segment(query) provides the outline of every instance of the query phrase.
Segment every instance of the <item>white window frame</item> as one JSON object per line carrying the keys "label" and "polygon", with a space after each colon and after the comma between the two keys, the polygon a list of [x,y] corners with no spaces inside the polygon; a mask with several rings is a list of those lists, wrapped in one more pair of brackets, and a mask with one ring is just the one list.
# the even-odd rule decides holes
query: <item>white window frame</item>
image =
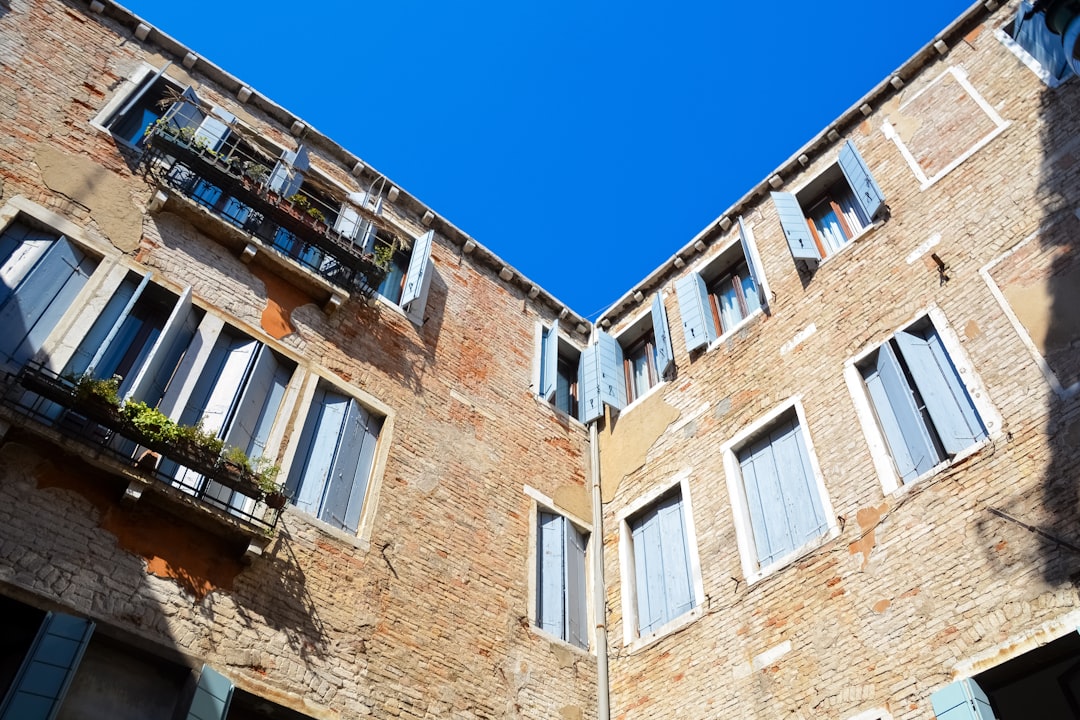
{"label": "white window frame", "polygon": [[[534,360],[531,375],[531,388],[536,401],[560,415],[581,424],[576,414],[572,414],[561,409],[556,406],[554,400],[548,400],[541,396],[541,388],[543,364],[543,343],[544,335],[551,330],[551,325],[537,321],[534,326]],[[563,333],[561,323],[558,332],[558,357],[576,355],[578,392],[577,400],[580,408],[580,355],[583,350]]]}
{"label": "white window frame", "polygon": [[[626,376],[626,363],[625,359],[626,343],[623,338],[637,331],[643,334],[653,332],[652,306],[647,305],[644,309],[632,318],[618,333],[611,335],[622,349],[624,353],[623,369],[624,377],[624,383],[629,384],[630,380]],[[628,402],[619,412],[626,413],[643,402],[648,397],[659,391],[668,382],[656,367],[657,381],[644,392]],[[653,340],[654,356],[650,361],[654,367],[656,362],[655,353],[656,337]]]}
{"label": "white window frame", "polygon": [[[618,512],[615,518],[619,528],[619,551],[622,606],[623,643],[630,653],[639,650],[689,624],[704,614],[705,597],[689,482],[692,470],[688,468],[676,474],[665,483],[644,494]],[[629,522],[630,518],[654,504],[677,485],[680,490],[683,513],[683,522],[690,566],[690,581],[693,593],[694,607],[644,636],[639,634],[636,570],[632,532]]]}
{"label": "white window frame", "polygon": [[[762,276],[761,285],[757,290],[761,301],[758,308],[750,312],[727,331],[716,327],[717,337],[707,345],[704,352],[709,352],[722,345],[736,335],[745,327],[765,315],[765,309],[768,305],[768,286],[760,258],[747,258],[742,250],[741,243],[736,230],[736,235],[713,257],[700,261],[694,265],[691,271],[703,277],[707,275],[713,277],[713,281],[705,281],[707,287],[715,281],[716,276],[724,274],[732,267],[739,264],[738,256],[750,267],[755,264]],[[750,222],[744,224],[748,236],[746,240],[751,252],[757,254],[756,243]],[[712,315],[707,319],[712,320]]]}
{"label": "white window frame", "polygon": [[[816,548],[839,536],[840,531],[829,495],[826,488],[800,396],[794,396],[775,407],[742,430],[721,446],[727,486],[732,505],[737,542],[743,574],[748,585],[752,585],[790,565]],[[765,566],[758,564],[753,532],[740,463],[737,454],[740,449],[787,413],[793,410],[796,416],[808,456],[807,460],[813,476],[827,526],[822,534]]]}
{"label": "white window frame", "polygon": [[[1044,83],[1051,89],[1056,89],[1076,75],[1070,70],[1063,81],[1050,74],[1049,70],[1040,63],[1021,43],[1014,39],[1007,28],[1015,23],[1015,14],[1003,25],[998,27],[994,31],[994,36],[1016,57],[1027,67]],[[1032,17],[1024,22],[1044,22],[1044,16],[1040,14]],[[1021,12],[1018,7],[1017,12]]]}
{"label": "white window frame", "polygon": [[[593,561],[595,536],[592,530],[592,525],[574,513],[562,507],[550,497],[529,485],[525,485],[522,490],[530,498],[529,527],[527,562],[528,594],[527,615],[530,629],[534,634],[583,654],[591,654],[595,647],[595,636],[593,570]],[[540,512],[548,512],[562,516],[582,533],[586,535],[585,562],[585,598],[588,648],[583,648],[543,629],[539,624],[538,609],[540,594],[538,584],[538,549],[539,545],[538,524]]]}
{"label": "white window frame", "polygon": [[[839,177],[836,182],[842,182],[847,186],[849,193],[854,194],[854,190],[841,169],[838,155],[834,160],[814,176],[796,189],[791,191],[798,201],[808,225],[812,223],[810,219],[808,210],[813,208],[823,195],[826,189],[836,183],[829,183],[824,179],[827,174],[834,173],[839,173]],[[826,249],[826,253],[818,262],[819,267],[855,246],[857,242],[877,227],[884,223],[884,219],[875,220],[870,217],[864,225],[849,238],[838,249],[830,251]]]}
{"label": "white window frame", "polygon": [[989,143],[1008,128],[1010,123],[1002,118],[974,87],[968,79],[967,72],[961,67],[951,66],[900,105],[898,112],[902,113],[905,108],[948,76],[953,77],[991,121],[995,126],[990,132],[953,160],[932,177],[927,176],[912,152],[897,133],[890,120],[886,117],[882,124],[882,131],[886,138],[892,140],[909,166],[913,174],[920,183],[920,191],[925,191]]}
{"label": "white window frame", "polygon": [[950,459],[944,460],[906,484],[900,478],[858,366],[893,336],[895,330],[879,341],[866,346],[844,363],[844,378],[858,418],[867,441],[874,467],[885,496],[900,494],[978,451],[1001,436],[1002,421],[1000,415],[989,399],[988,393],[945,315],[935,304],[915,314],[907,323],[900,326],[897,332],[928,316],[950,359],[955,367],[980,419],[987,430],[987,438],[974,443]]}

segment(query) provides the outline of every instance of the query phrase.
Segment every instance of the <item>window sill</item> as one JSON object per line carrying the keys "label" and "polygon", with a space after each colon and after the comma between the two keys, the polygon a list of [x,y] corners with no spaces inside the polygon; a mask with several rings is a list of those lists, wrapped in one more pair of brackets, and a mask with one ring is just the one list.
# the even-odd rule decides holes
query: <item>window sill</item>
{"label": "window sill", "polygon": [[351,546],[365,553],[370,551],[370,542],[362,537],[351,534],[313,516],[291,504],[287,504],[282,511],[282,517],[287,516],[292,519],[296,519],[306,523],[316,530],[330,538]]}
{"label": "window sill", "polygon": [[545,640],[553,644],[571,651],[586,657],[594,657],[594,653],[589,649],[580,647],[544,630],[535,624],[530,624],[530,630],[538,639]]}
{"label": "window sill", "polygon": [[761,581],[780,572],[834,539],[840,536],[840,528],[836,525],[831,525],[826,532],[786,555],[764,567],[760,567],[755,571],[748,571],[744,568],[745,579],[748,586],[752,586]]}
{"label": "window sill", "polygon": [[[910,481],[905,482],[895,473],[888,479],[892,483],[882,482],[883,491],[886,496],[894,499],[902,497],[912,490],[916,486],[922,484],[953,466],[980,452],[983,448],[990,444],[994,438],[988,435],[986,439],[974,444],[951,458],[941,462]],[[889,464],[893,463],[891,457],[889,457]]]}
{"label": "window sill", "polygon": [[559,421],[568,420],[572,424],[582,429],[587,429],[587,426],[583,423],[574,415],[564,411],[537,395],[532,395],[538,405],[544,408],[555,416]]}
{"label": "window sill", "polygon": [[640,396],[636,398],[619,411],[620,415],[624,414],[643,403],[648,398],[658,392],[658,390],[666,385],[668,381],[661,380]]}
{"label": "window sill", "polygon": [[704,352],[707,354],[716,348],[730,341],[740,332],[757,320],[765,316],[764,311],[759,308],[748,315],[729,330],[708,344]]}
{"label": "window sill", "polygon": [[876,230],[885,224],[886,220],[879,220],[863,228],[838,250],[828,255],[817,264],[819,268],[832,260],[848,251],[857,244],[861,243]]}
{"label": "window sill", "polygon": [[637,637],[625,645],[627,652],[632,654],[643,650],[651,646],[660,640],[693,623],[704,615],[703,607],[699,604],[685,613],[673,619],[659,628],[645,635]]}

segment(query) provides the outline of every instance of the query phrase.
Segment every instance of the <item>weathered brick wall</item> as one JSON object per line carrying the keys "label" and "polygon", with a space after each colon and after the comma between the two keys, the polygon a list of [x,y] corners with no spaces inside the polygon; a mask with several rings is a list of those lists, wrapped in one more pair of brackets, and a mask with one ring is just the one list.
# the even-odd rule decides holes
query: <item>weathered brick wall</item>
{"label": "weathered brick wall", "polygon": [[[0,449],[0,590],[27,602],[90,616],[118,635],[136,637],[163,652],[171,648],[221,669],[240,686],[317,717],[591,717],[595,715],[595,659],[535,633],[528,624],[530,508],[525,483],[551,497],[568,493],[586,502],[586,432],[536,401],[530,388],[535,324],[546,317],[524,296],[437,233],[433,254],[434,274],[423,325],[417,327],[395,310],[351,300],[330,316],[314,305],[301,303],[289,316],[296,331],[277,342],[260,330],[271,290],[258,272],[175,213],[144,211],[152,189],[109,136],[88,124],[138,63],[175,62],[168,73],[288,147],[294,142],[284,130],[152,47],[145,47],[113,19],[90,14],[82,3],[14,0],[0,21],[0,205],[18,194],[71,220],[92,238],[113,242],[133,268],[153,269],[158,280],[176,288],[191,284],[196,303],[242,327],[314,371],[336,376],[394,410],[390,444],[369,541],[343,536],[297,511],[288,511],[264,556],[243,567],[234,548],[172,517],[150,501],[128,509],[118,504],[120,486],[78,461],[16,433]],[[356,182],[315,147],[312,163],[352,189]],[[387,213],[415,236],[423,232],[413,211]]]}
{"label": "weathered brick wall", "polygon": [[[991,512],[991,507],[1075,543],[1076,404],[1057,399],[979,270],[1045,224],[1076,225],[1070,215],[1080,202],[1076,165],[1077,109],[1075,81],[1050,91],[995,38],[992,31],[1012,19],[1011,3],[969,33],[849,134],[885,193],[892,217],[822,264],[812,276],[797,273],[768,195],[739,210],[752,225],[772,293],[771,311],[711,351],[687,356],[671,275],[663,284],[679,376],[622,417],[600,446],[606,471],[612,457],[641,456],[616,477],[605,476],[605,539],[614,717],[846,718],[869,708],[883,708],[895,718],[931,718],[930,694],[954,679],[965,662],[976,669],[1005,660],[1018,649],[995,650],[1023,633],[1045,630],[1047,639],[1071,629],[1053,624],[1080,605],[1073,579],[1080,566],[1075,554]],[[843,372],[845,361],[885,340],[933,304],[942,310],[1003,422],[1000,433],[972,455],[899,494],[884,495]],[[800,398],[840,533],[797,561],[748,587],[737,550],[733,513],[719,447],[791,396]],[[626,506],[687,468],[705,597],[702,616],[641,650],[624,648],[617,515]],[[917,159],[934,174],[962,151],[970,127],[993,127],[970,112],[975,103],[913,103],[906,118],[898,108],[949,67],[962,68],[977,91],[1010,125],[934,185],[924,189],[881,124],[939,128],[938,135],[912,135]],[[1070,263],[1041,262],[1027,271],[1048,289],[1042,318],[1065,344],[1075,339],[1067,283],[1050,281],[1054,272],[1067,278]],[[840,142],[797,177],[785,177],[784,191],[795,191],[834,161]],[[1076,254],[1076,234],[1056,230],[1042,240],[1071,258]],[[940,282],[931,251],[948,264],[948,283]],[[667,418],[659,427],[632,419],[636,412]],[[909,262],[907,258],[936,234],[941,241]],[[785,346],[812,324],[817,329],[793,347]],[[777,655],[753,665],[762,653],[778,647]],[[733,228],[706,253],[735,237]]]}

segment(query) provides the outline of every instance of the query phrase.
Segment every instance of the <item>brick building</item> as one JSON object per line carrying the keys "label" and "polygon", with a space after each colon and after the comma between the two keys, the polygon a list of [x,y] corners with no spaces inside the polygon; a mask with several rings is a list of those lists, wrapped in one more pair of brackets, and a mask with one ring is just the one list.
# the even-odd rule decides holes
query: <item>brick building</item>
{"label": "brick building", "polygon": [[1080,717],[1077,497],[1077,234],[1080,230],[1076,82],[1041,20],[1016,4],[978,3],[591,324],[369,165],[251,88],[111,1],[12,0],[0,2],[0,349],[5,378],[0,413],[0,718],[729,717],[862,719]]}

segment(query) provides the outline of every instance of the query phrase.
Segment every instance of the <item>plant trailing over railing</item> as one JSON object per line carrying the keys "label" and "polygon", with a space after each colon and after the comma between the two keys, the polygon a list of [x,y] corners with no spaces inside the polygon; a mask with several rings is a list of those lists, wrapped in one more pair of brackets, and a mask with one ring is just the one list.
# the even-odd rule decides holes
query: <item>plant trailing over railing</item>
{"label": "plant trailing over railing", "polygon": [[141,401],[120,398],[119,389],[121,378],[98,379],[89,374],[77,376],[56,376],[44,370],[27,366],[20,374],[20,383],[32,392],[88,418],[130,440],[247,496],[273,504],[268,496],[281,494],[276,480],[281,468],[266,457],[249,458],[241,448],[225,446],[222,439],[202,428],[201,423],[186,425],[175,422],[159,410]]}

